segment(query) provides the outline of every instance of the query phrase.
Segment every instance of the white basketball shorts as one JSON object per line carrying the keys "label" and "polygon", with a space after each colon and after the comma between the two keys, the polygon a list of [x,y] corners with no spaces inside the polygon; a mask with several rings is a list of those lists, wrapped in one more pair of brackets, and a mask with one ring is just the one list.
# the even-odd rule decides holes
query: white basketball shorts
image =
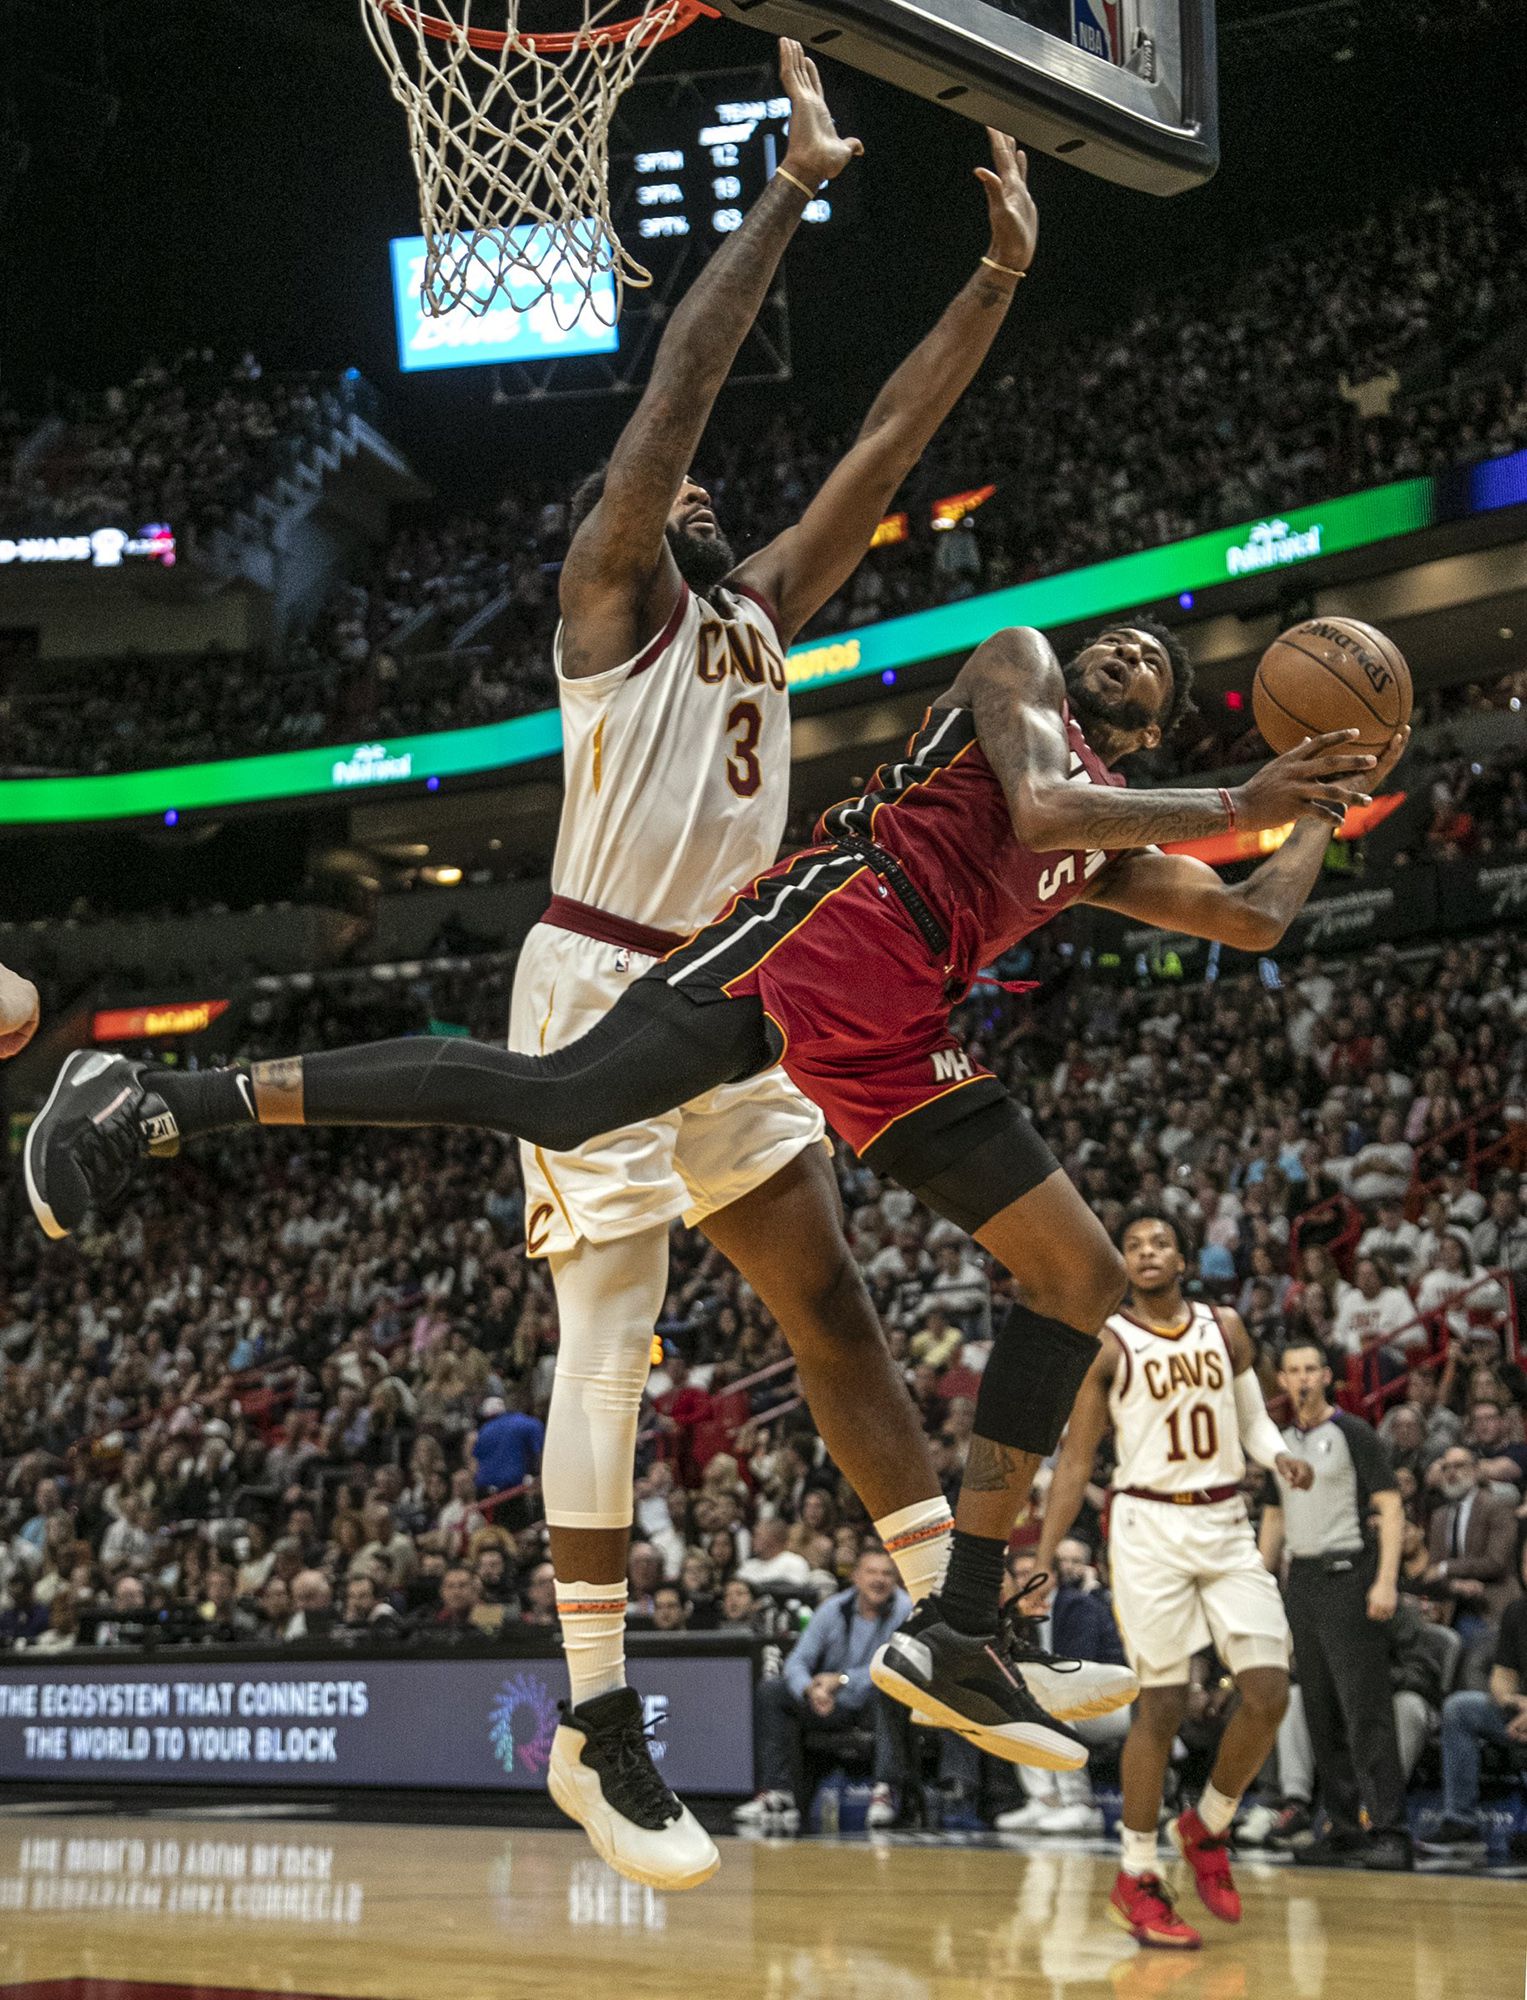
{"label": "white basketball shorts", "polygon": [[1203,1506],[1180,1505],[1119,1495],[1109,1512],[1109,1571],[1116,1617],[1128,1656],[1143,1685],[1174,1685],[1187,1680],[1190,1657],[1211,1643],[1233,1674],[1249,1666],[1287,1666],[1293,1648],[1279,1587],[1261,1561],[1243,1501],[1238,1497]]}
{"label": "white basketball shorts", "polygon": [[[522,1143],[527,1249],[532,1256],[561,1255],[581,1241],[607,1242],[681,1218],[691,1226],[764,1184],[805,1148],[825,1140],[825,1124],[820,1112],[776,1066],[749,1079],[708,1092],[661,1118],[605,1134],[570,1153],[552,1154]],[[655,961],[643,954],[540,923],[532,928],[519,957],[511,1002],[509,1047],[525,1053],[551,1052],[587,1032]]]}

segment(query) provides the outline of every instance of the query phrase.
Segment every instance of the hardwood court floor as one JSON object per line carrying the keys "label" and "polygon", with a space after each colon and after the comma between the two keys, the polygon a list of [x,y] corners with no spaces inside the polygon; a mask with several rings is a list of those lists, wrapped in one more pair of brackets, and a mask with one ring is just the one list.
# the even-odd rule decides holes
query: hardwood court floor
{"label": "hardwood court floor", "polygon": [[192,1996],[343,1996],[351,2000],[517,2000],[517,1995],[702,2000],[1250,2000],[1515,2000],[1523,1993],[1527,1882],[1303,1872],[1262,1862],[1239,1868],[1247,1915],[1239,1928],[1216,1927],[1201,1954],[1142,1953],[1103,1917],[1114,1863],[1102,1850],[1058,1852],[938,1844],[723,1844],[723,1869],[706,1887],[670,1898],[618,1881],[573,1833],[184,1817],[114,1819],[65,1815],[0,1819],[0,2000],[192,2000]]}

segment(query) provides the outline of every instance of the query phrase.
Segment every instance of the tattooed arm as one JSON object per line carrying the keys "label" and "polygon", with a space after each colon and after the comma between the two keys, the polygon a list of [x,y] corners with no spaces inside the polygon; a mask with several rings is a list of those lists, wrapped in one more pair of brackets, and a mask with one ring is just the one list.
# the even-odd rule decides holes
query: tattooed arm
{"label": "tattooed arm", "polygon": [[982,264],[952,302],[936,326],[893,374],[872,405],[854,444],[797,523],[740,566],[737,575],[773,604],[782,641],[785,645],[856,570],[897,491],[975,375],[1006,316],[1019,281],[1034,255],[1038,217],[1027,187],[1027,158],[1006,135],[989,130],[993,168],[976,170],[988,198],[991,264]]}
{"label": "tattooed arm", "polygon": [[1032,851],[1146,848],[1227,831],[1232,823],[1247,831],[1259,831],[1312,815],[1339,823],[1348,807],[1366,796],[1341,781],[1372,770],[1375,760],[1351,750],[1352,730],[1317,737],[1267,765],[1232,795],[1233,813],[1219,789],[1164,789],[1134,792],[1069,782],[1070,750],[1063,715],[1065,683],[1056,655],[1043,635],[1029,628],[1009,628],[986,641],[972,656],[938,706],[960,705],[972,708],[979,743],[1004,790],[1019,840]]}
{"label": "tattooed arm", "polygon": [[[1141,851],[1123,856],[1101,873],[1085,892],[1082,899],[1159,928],[1211,939],[1245,951],[1271,951],[1281,940],[1317,883],[1334,828],[1321,817],[1312,817],[1295,824],[1284,843],[1247,878],[1236,884],[1225,883],[1208,865],[1189,855]],[[1388,777],[1404,752],[1411,731],[1399,731],[1366,782],[1376,787]]]}
{"label": "tattooed arm", "polygon": [[769,181],[742,224],[716,251],[667,324],[650,380],[609,461],[602,496],[576,535],[561,573],[560,598],[565,622],[562,671],[575,679],[603,671],[628,658],[662,627],[678,597],[681,581],[666,539],[666,525],[721,387],[766,295],[812,191],[863,151],[858,140],[838,138],[814,66],[795,41],[781,43],[781,76],[793,104],[784,170],[803,186],[780,174]]}

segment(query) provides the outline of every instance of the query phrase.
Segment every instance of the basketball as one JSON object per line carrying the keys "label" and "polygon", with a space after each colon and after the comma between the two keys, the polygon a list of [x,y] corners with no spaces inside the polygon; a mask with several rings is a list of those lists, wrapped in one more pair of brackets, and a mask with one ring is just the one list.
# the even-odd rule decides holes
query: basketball
{"label": "basketball", "polygon": [[1408,666],[1394,643],[1374,627],[1347,617],[1309,619],[1281,634],[1264,653],[1254,674],[1253,705],[1257,727],[1277,755],[1295,748],[1305,737],[1353,727],[1360,731],[1357,748],[1380,755],[1395,732],[1408,722],[1412,706],[1412,685]]}

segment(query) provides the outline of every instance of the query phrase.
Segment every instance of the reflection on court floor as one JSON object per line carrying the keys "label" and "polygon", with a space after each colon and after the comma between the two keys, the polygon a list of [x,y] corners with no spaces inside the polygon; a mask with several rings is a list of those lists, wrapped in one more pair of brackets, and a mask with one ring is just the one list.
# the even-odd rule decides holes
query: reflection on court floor
{"label": "reflection on court floor", "polygon": [[1240,1867],[1247,1917],[1238,1929],[1212,1928],[1202,1954],[1142,1953],[1104,1918],[1114,1861],[1103,1850],[1061,1852],[913,1843],[724,1844],[722,1872],[701,1891],[671,1898],[617,1879],[570,1833],[260,1821],[254,1826],[174,1817],[126,1820],[71,1816],[0,1819],[0,2000],[150,2000],[150,1996],[342,1995],[347,2000],[429,2000],[571,1991],[649,1996],[756,1995],[765,2000],[1154,2000],[1455,2000],[1493,2000],[1521,1992],[1526,1904],[1519,1882],[1305,1873],[1264,1863]]}

